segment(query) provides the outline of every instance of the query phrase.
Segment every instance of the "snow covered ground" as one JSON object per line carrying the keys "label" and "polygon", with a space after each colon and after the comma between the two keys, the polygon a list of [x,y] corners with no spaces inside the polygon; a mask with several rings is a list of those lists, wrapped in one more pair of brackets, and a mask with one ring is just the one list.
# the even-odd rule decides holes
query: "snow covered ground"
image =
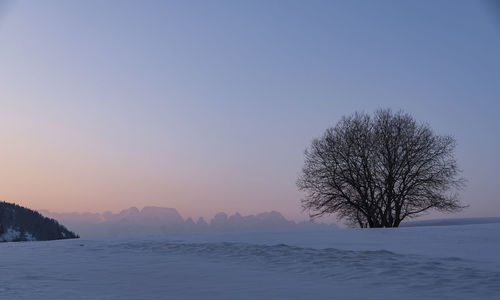
{"label": "snow covered ground", "polygon": [[500,224],[489,224],[389,229],[336,229],[325,231],[308,231],[210,234],[109,240],[85,239],[42,242],[0,243],[0,298],[5,299],[369,299],[500,299]]}

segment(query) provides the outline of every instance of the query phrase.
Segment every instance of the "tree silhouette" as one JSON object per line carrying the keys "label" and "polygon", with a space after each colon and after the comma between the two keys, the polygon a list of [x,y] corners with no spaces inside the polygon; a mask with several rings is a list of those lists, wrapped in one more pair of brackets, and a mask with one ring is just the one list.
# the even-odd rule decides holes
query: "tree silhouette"
{"label": "tree silhouette", "polygon": [[417,123],[411,115],[402,112],[394,113],[389,109],[375,111],[373,116],[363,113],[356,113],[347,117],[343,117],[335,127],[327,129],[323,137],[314,140],[309,148],[305,151],[305,162],[302,173],[297,182],[298,188],[306,193],[302,203],[303,208],[309,211],[312,217],[335,213],[339,218],[361,227],[398,227],[403,219],[415,217],[430,209],[448,212],[458,211],[463,208],[457,197],[457,191],[464,186],[464,180],[461,176],[454,157],[455,141],[451,136],[436,135],[427,124]]}

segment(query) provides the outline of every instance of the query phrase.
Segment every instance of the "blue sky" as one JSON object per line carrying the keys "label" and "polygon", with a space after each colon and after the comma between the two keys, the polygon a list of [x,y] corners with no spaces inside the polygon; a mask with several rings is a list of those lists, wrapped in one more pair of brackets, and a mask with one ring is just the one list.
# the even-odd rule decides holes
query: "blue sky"
{"label": "blue sky", "polygon": [[302,165],[304,149],[342,116],[357,111],[371,112],[378,108],[403,109],[434,128],[438,134],[452,134],[458,141],[457,159],[469,183],[461,198],[472,206],[459,216],[499,216],[500,208],[496,187],[500,179],[499,135],[500,89],[500,22],[488,2],[476,1],[41,1],[10,1],[0,9],[0,141],[5,147],[0,153],[4,171],[0,171],[0,198],[34,207],[62,211],[88,211],[117,210],[131,206],[156,205],[176,207],[185,216],[209,216],[219,211],[251,213],[275,209],[296,220],[307,217],[300,210],[300,193],[296,190],[295,181]]}

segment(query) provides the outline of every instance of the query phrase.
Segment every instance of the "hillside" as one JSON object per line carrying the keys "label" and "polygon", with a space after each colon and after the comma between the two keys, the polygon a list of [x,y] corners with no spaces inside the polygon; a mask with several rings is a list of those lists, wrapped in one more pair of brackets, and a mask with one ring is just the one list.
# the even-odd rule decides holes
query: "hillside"
{"label": "hillside", "polygon": [[22,207],[18,205],[5,202],[0,202],[0,242],[18,241],[51,240],[63,239],[78,238],[76,234],[70,231],[55,220],[43,216],[36,211]]}
{"label": "hillside", "polygon": [[491,217],[487,218],[458,218],[440,219],[422,220],[410,221],[401,223],[401,227],[409,227],[432,226],[443,226],[462,225],[483,224],[500,223],[500,217]]}

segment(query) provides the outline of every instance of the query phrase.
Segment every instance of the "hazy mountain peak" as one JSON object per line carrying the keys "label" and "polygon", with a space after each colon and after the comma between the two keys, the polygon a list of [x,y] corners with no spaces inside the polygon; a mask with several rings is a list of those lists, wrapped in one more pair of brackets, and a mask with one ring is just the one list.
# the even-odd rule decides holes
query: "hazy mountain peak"
{"label": "hazy mountain peak", "polygon": [[141,210],[140,215],[141,219],[148,221],[161,221],[167,223],[181,223],[185,221],[181,216],[176,209],[172,208],[164,207],[146,206]]}
{"label": "hazy mountain peak", "polygon": [[130,207],[129,209],[121,211],[129,215],[135,215],[140,213],[140,212],[138,208],[134,206],[135,207]]}
{"label": "hazy mountain peak", "polygon": [[211,224],[222,224],[226,222],[228,218],[227,214],[223,212],[219,212],[221,213],[217,213],[213,218],[211,222]]}
{"label": "hazy mountain peak", "polygon": [[196,223],[199,226],[208,226],[208,224],[203,217],[199,217]]}
{"label": "hazy mountain peak", "polygon": [[286,220],[283,215],[279,212],[272,210],[274,211],[260,213],[255,216],[259,219],[272,220]]}

